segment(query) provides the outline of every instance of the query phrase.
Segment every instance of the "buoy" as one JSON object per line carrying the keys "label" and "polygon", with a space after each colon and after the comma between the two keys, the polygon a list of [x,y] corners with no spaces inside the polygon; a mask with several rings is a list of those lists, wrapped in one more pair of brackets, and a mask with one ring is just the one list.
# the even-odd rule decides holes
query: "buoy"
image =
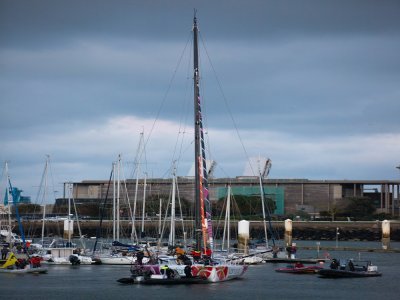
{"label": "buoy", "polygon": [[65,240],[66,239],[70,240],[72,237],[73,233],[74,221],[72,220],[64,220],[64,232],[63,236]]}
{"label": "buoy", "polygon": [[248,254],[248,250],[249,232],[249,221],[244,220],[240,220],[238,224],[238,251],[243,253],[246,255]]}
{"label": "buoy", "polygon": [[292,221],[291,219],[287,219],[284,221],[285,231],[284,237],[286,245],[287,246],[293,245],[292,244]]}
{"label": "buoy", "polygon": [[390,239],[390,221],[386,220],[382,221],[382,248],[385,250],[389,249]]}

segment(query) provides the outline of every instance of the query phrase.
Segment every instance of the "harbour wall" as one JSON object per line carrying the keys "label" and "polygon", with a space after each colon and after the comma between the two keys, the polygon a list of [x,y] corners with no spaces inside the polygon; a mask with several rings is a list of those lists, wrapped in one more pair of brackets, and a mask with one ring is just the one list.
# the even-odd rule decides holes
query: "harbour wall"
{"label": "harbour wall", "polygon": [[[292,238],[298,240],[335,240],[337,235],[338,240],[380,241],[382,237],[382,222],[378,221],[364,221],[335,222],[323,221],[293,221],[293,227]],[[94,237],[99,231],[102,237],[110,237],[112,234],[112,221],[107,220],[102,222],[101,230],[99,230],[99,220],[86,220],[78,222],[82,235],[89,237]],[[23,222],[24,231],[26,236],[37,238],[41,236],[42,228],[42,221]],[[53,221],[45,224],[45,236],[63,236],[63,221]],[[192,235],[194,221],[177,221],[175,225],[177,238],[183,238],[183,227],[187,233],[187,237]],[[260,221],[250,221],[250,235],[251,239],[262,239],[264,236],[264,224]],[[144,225],[145,231],[145,236],[152,237],[159,237],[159,220],[146,220]],[[395,241],[400,241],[400,221],[391,221],[390,226],[390,240]],[[273,221],[271,223],[276,239],[283,239],[284,235],[284,221]],[[132,223],[126,220],[120,221],[120,236],[130,237]],[[233,237],[237,236],[238,221],[231,221],[230,225],[231,235]],[[214,232],[222,232],[224,227],[221,222],[213,221]],[[169,223],[164,226],[164,236],[168,238],[169,227]],[[78,235],[78,227],[75,221],[74,228],[74,236]],[[136,222],[136,232],[140,231],[141,226],[141,222]],[[269,236],[271,231],[268,231]],[[267,222],[267,228],[269,227]]]}

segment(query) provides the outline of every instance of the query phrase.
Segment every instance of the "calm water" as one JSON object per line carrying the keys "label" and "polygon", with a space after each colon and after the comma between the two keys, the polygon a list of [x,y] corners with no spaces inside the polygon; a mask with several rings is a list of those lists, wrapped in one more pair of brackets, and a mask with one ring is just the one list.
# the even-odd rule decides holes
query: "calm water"
{"label": "calm water", "polygon": [[[254,266],[250,266],[248,271],[242,279],[216,284],[163,286],[121,285],[115,281],[120,278],[129,276],[129,266],[49,266],[49,274],[39,275],[24,275],[0,274],[0,299],[244,299],[364,299],[400,299],[400,253],[347,252],[343,251],[330,251],[331,257],[342,258],[358,258],[371,260],[383,274],[383,277],[339,279],[324,279],[314,275],[301,275],[278,273],[273,270],[285,264],[266,264]],[[380,243],[361,243],[341,242],[339,246],[353,246],[373,248],[379,248]],[[300,251],[299,256],[305,258],[316,257],[316,251]],[[298,241],[297,245],[315,245],[315,242],[306,242]],[[335,243],[321,242],[321,246],[334,246]],[[392,243],[393,247],[400,248],[400,243]],[[319,255],[323,255],[324,250]]]}

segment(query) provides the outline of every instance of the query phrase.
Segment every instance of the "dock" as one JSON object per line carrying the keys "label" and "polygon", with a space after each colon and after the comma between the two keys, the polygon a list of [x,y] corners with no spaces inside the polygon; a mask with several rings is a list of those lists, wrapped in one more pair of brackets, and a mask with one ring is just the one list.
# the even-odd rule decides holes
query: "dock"
{"label": "dock", "polygon": [[330,261],[330,259],[324,258],[280,258],[271,258],[263,261],[263,262],[268,263],[296,263],[309,264],[324,263]]}
{"label": "dock", "polygon": [[[367,252],[388,253],[400,253],[400,249],[396,248],[383,249],[381,248],[371,248],[351,247],[343,247],[341,246],[337,247],[329,246],[331,247],[323,246],[319,246],[319,251],[341,251],[362,252]],[[318,251],[318,248],[315,246],[297,246],[297,249],[308,250],[313,250]]]}

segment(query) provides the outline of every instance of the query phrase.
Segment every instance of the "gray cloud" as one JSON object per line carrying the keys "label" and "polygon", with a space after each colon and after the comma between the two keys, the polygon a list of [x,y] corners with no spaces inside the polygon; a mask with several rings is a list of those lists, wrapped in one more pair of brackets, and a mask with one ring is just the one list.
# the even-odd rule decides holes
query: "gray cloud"
{"label": "gray cloud", "polygon": [[[218,174],[222,176],[239,176],[245,164],[246,157],[234,131],[237,125],[249,156],[269,156],[274,161],[270,176],[288,178],[397,178],[399,128],[400,36],[399,1],[305,1],[202,1],[197,6],[201,37],[207,48],[201,48],[202,94],[206,124],[210,132],[211,156],[218,161]],[[149,173],[159,176],[167,176],[174,153],[177,131],[186,131],[179,174],[185,175],[191,166],[191,73],[187,66],[190,59],[190,41],[186,46],[190,33],[195,1],[4,1],[0,2],[0,108],[3,113],[0,119],[1,161],[9,160],[19,186],[32,192],[39,181],[45,153],[52,156],[59,177],[57,181],[107,178],[112,160],[121,152],[132,161],[139,132],[144,129],[148,135],[158,114],[158,119],[148,144]],[[186,51],[178,68],[177,64],[185,47]],[[216,83],[214,69],[222,89]]]}

